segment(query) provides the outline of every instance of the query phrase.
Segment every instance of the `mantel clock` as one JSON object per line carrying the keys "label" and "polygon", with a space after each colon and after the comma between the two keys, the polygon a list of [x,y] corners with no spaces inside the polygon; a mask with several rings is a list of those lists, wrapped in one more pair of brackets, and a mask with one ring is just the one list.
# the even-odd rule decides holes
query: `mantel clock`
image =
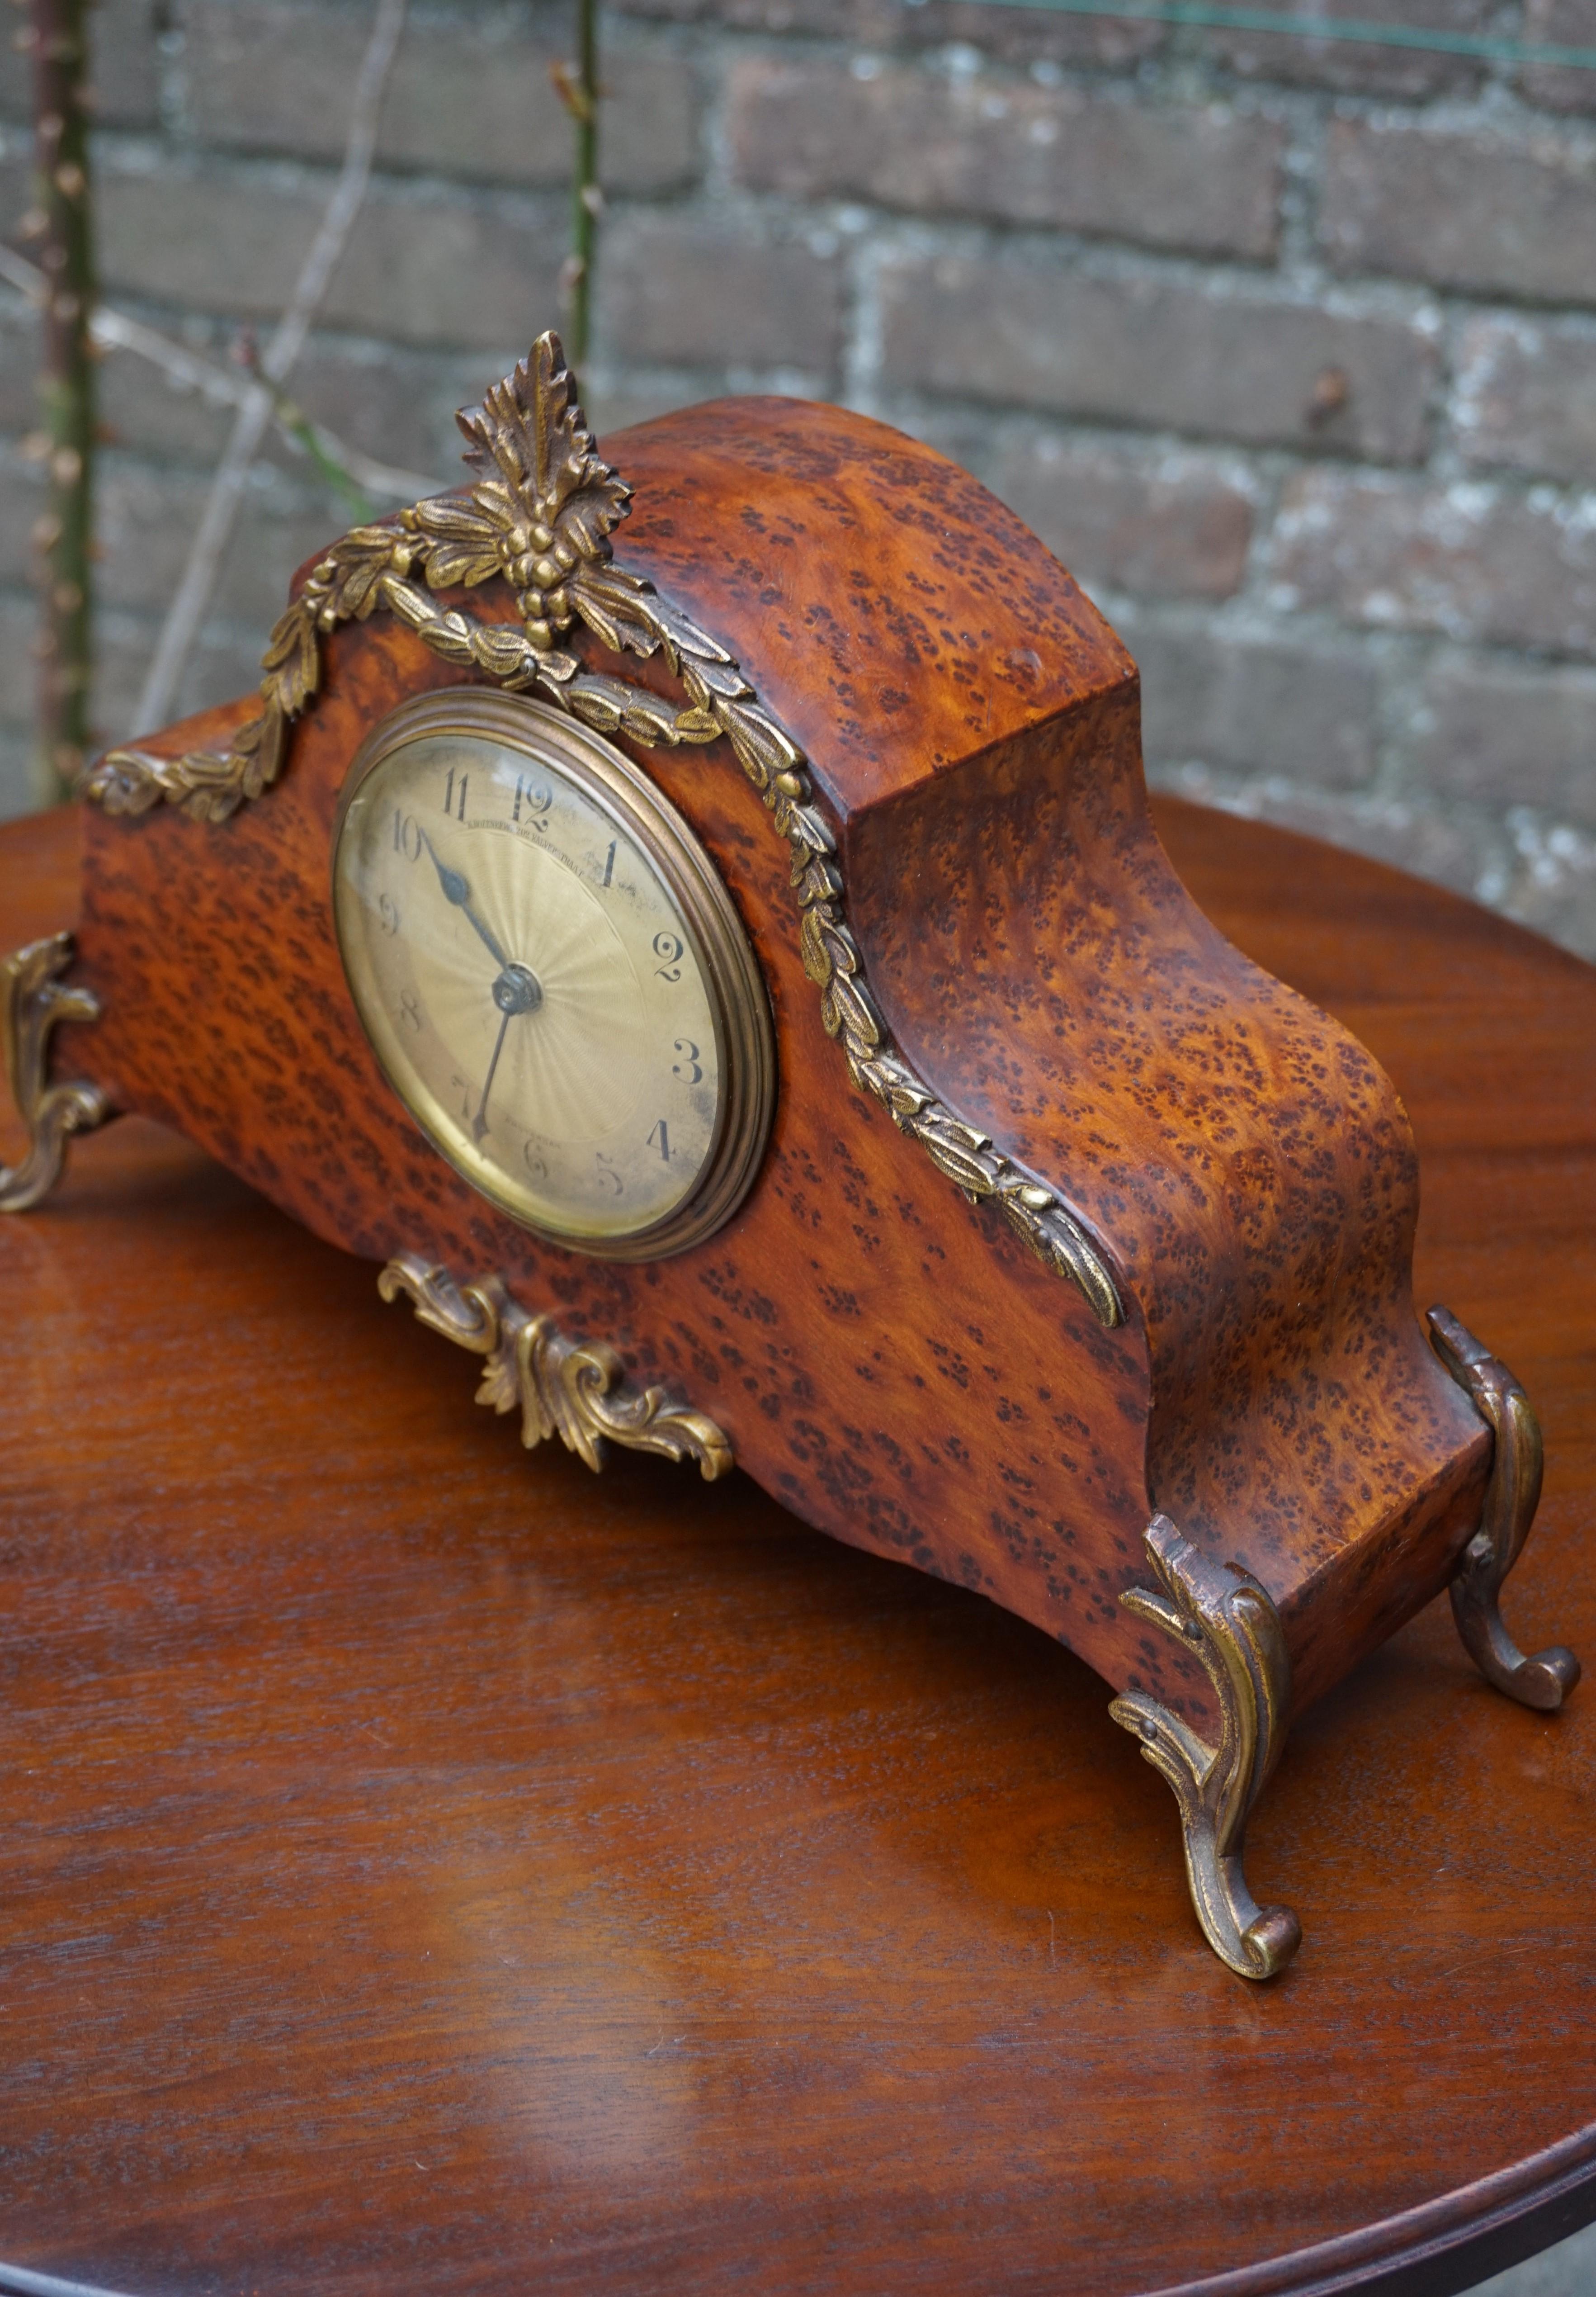
{"label": "mantel clock", "polygon": [[736,1461],[813,1526],[982,1592],[1069,1644],[1113,1686],[1112,1712],[1175,1791],[1195,1909],[1211,1946],[1244,1977],[1269,1977],[1296,1951],[1297,1917],[1249,1894],[1243,1832],[1292,1717],[1446,1585],[1468,1649],[1493,1684],[1534,1708],[1557,1708],[1579,1675],[1568,1651],[1518,1652],[1496,1602],[1529,1528],[1541,1477],[1536,1423],[1511,1376],[1444,1310],[1414,1315],[1415,1155],[1391,1083],[1353,1036],[1229,946],[1176,880],[1152,829],[1142,777],[1135,665],[1062,566],[978,483],[925,447],[837,408],[748,399],[667,416],[595,449],[552,335],[462,423],[473,482],[347,534],[302,571],[267,647],[259,694],[106,754],[86,777],[80,917],[7,961],[1,1026],[31,1151],[0,1183],[11,1209],[45,1194],[71,1133],[133,1109],[177,1127],[325,1239],[381,1264],[380,1289],[482,1361],[481,1399],[597,1465],[612,1441],[723,1473]]}

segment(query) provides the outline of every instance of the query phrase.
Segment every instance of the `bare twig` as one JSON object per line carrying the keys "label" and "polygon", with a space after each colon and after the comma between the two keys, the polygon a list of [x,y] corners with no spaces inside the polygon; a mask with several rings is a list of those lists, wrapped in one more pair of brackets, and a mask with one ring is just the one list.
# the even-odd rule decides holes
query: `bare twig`
{"label": "bare twig", "polygon": [[576,70],[557,63],[549,75],[575,126],[572,177],[572,245],[562,270],[561,282],[566,295],[565,347],[574,378],[588,360],[598,222],[604,204],[598,177],[598,114],[602,93],[598,78],[596,0],[578,0],[579,57]]}
{"label": "bare twig", "polygon": [[[117,309],[98,303],[90,317],[90,335],[100,350],[126,350],[152,364],[178,389],[198,391],[209,399],[241,408],[250,401],[257,386],[238,371],[221,366]],[[332,483],[330,465],[372,495],[403,502],[446,490],[451,482],[383,464],[348,444],[326,426],[310,420],[285,393],[274,391],[273,416],[280,432],[296,450],[309,453]],[[0,243],[0,280],[20,292],[34,307],[42,309],[49,292],[45,273]]]}
{"label": "bare twig", "polygon": [[43,562],[44,613],[38,638],[37,778],[41,800],[59,799],[70,789],[87,753],[91,655],[92,463],[95,430],[93,362],[87,328],[94,291],[86,110],[86,0],[31,0],[29,25],[21,37],[33,60],[37,202],[27,222],[42,240],[44,347],[38,391],[48,448],[49,500],[34,534]]}
{"label": "bare twig", "polygon": [[273,418],[280,432],[313,462],[332,490],[341,497],[354,525],[366,524],[374,516],[374,509],[356,478],[335,456],[329,454],[317,438],[314,425],[292,400],[265,373],[253,330],[246,327],[239,332],[233,355],[245,372],[265,386],[271,394]]}
{"label": "bare twig", "polygon": [[215,477],[177,595],[171,605],[138,703],[136,730],[155,729],[169,716],[178,685],[214,590],[251,466],[274,414],[273,388],[283,383],[297,359],[363,202],[370,174],[383,91],[403,27],[407,0],[378,0],[376,18],[357,82],[342,170],[289,304],[261,360],[261,382],[252,384]]}
{"label": "bare twig", "polygon": [[341,499],[354,525],[369,524],[375,515],[374,506],[366,495],[360,477],[336,451],[332,450],[324,436],[292,399],[279,391],[273,390],[273,417],[283,435],[309,458],[330,490]]}

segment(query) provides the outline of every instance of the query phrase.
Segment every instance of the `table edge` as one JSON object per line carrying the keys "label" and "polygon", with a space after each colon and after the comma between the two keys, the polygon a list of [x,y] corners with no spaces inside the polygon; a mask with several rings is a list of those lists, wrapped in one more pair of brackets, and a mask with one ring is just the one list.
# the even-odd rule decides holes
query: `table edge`
{"label": "table edge", "polygon": [[1143,2293],[1145,2297],[1458,2297],[1482,2280],[1532,2257],[1596,2219],[1596,2123],[1514,2164],[1372,2225],[1246,2266]]}
{"label": "table edge", "polygon": [[[1459,2297],[1480,2281],[1537,2254],[1596,2219],[1596,2123],[1523,2161],[1365,2228],[1221,2274],[1144,2292],[1144,2297]],[[0,2297],[158,2297],[153,2289],[119,2290],[0,2260]]]}
{"label": "table edge", "polygon": [[0,2263],[0,2297],[135,2297],[133,2293],[117,2293],[98,2285],[90,2285],[28,2268]]}

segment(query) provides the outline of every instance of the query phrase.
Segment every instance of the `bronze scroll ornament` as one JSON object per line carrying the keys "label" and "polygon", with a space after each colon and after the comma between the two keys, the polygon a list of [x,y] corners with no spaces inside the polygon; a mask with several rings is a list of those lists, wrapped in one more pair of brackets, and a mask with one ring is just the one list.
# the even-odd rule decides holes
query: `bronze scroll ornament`
{"label": "bronze scroll ornament", "polygon": [[1210,1946],[1232,1971],[1254,1980],[1272,1977],[1292,1959],[1302,1939],[1299,1919],[1288,1907],[1260,1907],[1246,1885],[1242,1862],[1246,1820],[1281,1750],[1290,1703],[1291,1664],[1279,1613],[1260,1583],[1235,1564],[1216,1565],[1184,1539],[1170,1519],[1159,1513],[1148,1527],[1143,1544],[1158,1586],[1128,1589],[1120,1598],[1126,1610],[1192,1647],[1213,1685],[1221,1710],[1221,1743],[1213,1747],[1165,1706],[1137,1691],[1126,1692],[1109,1707],[1113,1719],[1141,1739],[1143,1757],[1161,1773],[1177,1797],[1193,1908]]}
{"label": "bronze scroll ornament", "polygon": [[561,1334],[548,1314],[529,1315],[495,1277],[462,1287],[443,1269],[407,1253],[388,1262],[378,1279],[380,1296],[390,1303],[402,1293],[411,1299],[419,1321],[486,1360],[476,1400],[500,1413],[521,1410],[522,1444],[529,1449],[555,1435],[595,1472],[602,1469],[606,1442],[679,1461],[692,1457],[706,1481],[713,1481],[735,1465],[731,1445],[712,1420],[677,1401],[664,1386],[638,1388],[625,1378],[618,1353],[605,1342],[576,1342]]}
{"label": "bronze scroll ornament", "polygon": [[1444,1306],[1429,1310],[1427,1322],[1433,1346],[1450,1374],[1466,1391],[1495,1436],[1495,1453],[1479,1527],[1466,1547],[1449,1590],[1459,1634],[1469,1655],[1490,1684],[1521,1703],[1543,1711],[1556,1711],[1581,1679],[1581,1662],[1566,1646],[1552,1646],[1526,1658],[1502,1624],[1498,1601],[1501,1585],[1524,1547],[1538,1504],[1543,1479],[1543,1446],[1539,1425],[1524,1391],[1510,1371]]}
{"label": "bronze scroll ornament", "polygon": [[[1141,1738],[1143,1754],[1165,1777],[1179,1802],[1194,1910],[1210,1944],[1230,1968],[1250,1979],[1271,1977],[1291,1959],[1301,1939],[1298,1918],[1286,1907],[1259,1908],[1246,1886],[1241,1863],[1246,1819],[1281,1750],[1290,1703],[1291,1664],[1279,1614],[1260,1583],[1235,1565],[1217,1566],[1185,1540],[1166,1517],[1156,1515],[1144,1536],[1158,1589],[1128,1589],[1120,1600],[1135,1615],[1189,1642],[1214,1685],[1222,1717],[1220,1745],[1213,1747],[1164,1706],[1131,1691],[1111,1704],[1112,1717]],[[1521,1703],[1543,1711],[1556,1711],[1581,1679],[1581,1664],[1571,1650],[1553,1645],[1528,1658],[1517,1647],[1500,1617],[1499,1591],[1527,1539],[1542,1489],[1543,1450],[1539,1427],[1525,1393],[1514,1377],[1447,1309],[1436,1306],[1427,1318],[1436,1352],[1494,1432],[1495,1453],[1478,1527],[1466,1546],[1448,1589],[1459,1633],[1468,1653],[1490,1684]]]}
{"label": "bronze scroll ornament", "polygon": [[110,1114],[108,1100],[97,1086],[83,1082],[47,1083],[49,1041],[58,1022],[97,1020],[101,1008],[92,990],[61,980],[73,956],[72,935],[63,932],[27,945],[0,962],[0,1049],[14,1105],[29,1135],[29,1150],[19,1165],[0,1168],[0,1211],[23,1211],[41,1200],[62,1173],[69,1136],[101,1124]]}

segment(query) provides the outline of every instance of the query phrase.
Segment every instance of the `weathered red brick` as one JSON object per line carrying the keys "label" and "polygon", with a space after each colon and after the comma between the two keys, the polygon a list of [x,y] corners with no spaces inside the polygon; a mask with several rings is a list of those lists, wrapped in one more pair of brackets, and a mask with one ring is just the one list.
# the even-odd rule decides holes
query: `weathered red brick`
{"label": "weathered red brick", "polygon": [[[1596,49],[1596,0],[1526,0],[1523,37],[1529,43]],[[1557,111],[1585,111],[1596,110],[1596,71],[1588,69],[1533,66],[1521,72],[1518,86],[1532,103]]]}
{"label": "weathered red brick", "polygon": [[738,60],[730,74],[729,116],[736,175],[746,185],[801,199],[860,198],[912,212],[967,214],[1115,236],[1165,249],[1262,259],[1275,251],[1285,130],[1276,122],[1211,105],[1132,105],[1068,85],[1048,88],[988,73],[958,77],[866,57],[843,62],[757,55]]}
{"label": "weathered red brick", "polygon": [[[464,196],[419,202],[373,187],[322,306],[325,323],[416,342],[523,346],[556,318],[562,302],[557,280],[567,233],[564,203],[552,201],[541,214],[526,200],[514,205]],[[282,311],[326,203],[326,185],[284,187],[237,168],[172,165],[160,171],[103,168],[99,180],[100,268],[106,288],[209,310],[267,318]]]}
{"label": "weathered red brick", "polygon": [[1215,774],[1280,777],[1336,792],[1365,785],[1374,770],[1378,693],[1374,664],[1354,642],[1304,638],[1284,630],[1236,633],[1182,613],[1133,607],[1116,600],[1114,624],[1137,660],[1142,679],[1144,745],[1151,770],[1166,777],[1176,767],[1197,765]]}
{"label": "weathered red brick", "polygon": [[1316,466],[1293,476],[1284,490],[1271,550],[1271,570],[1282,609],[1331,609],[1351,622],[1582,655],[1596,654],[1596,521],[1483,483],[1441,487],[1422,480],[1350,473]]}
{"label": "weathered red brick", "polygon": [[[522,21],[493,11],[440,20],[412,17],[396,56],[382,111],[378,164],[506,184],[562,185],[569,181],[572,129],[549,75],[551,63],[567,59],[568,42],[528,37]],[[365,15],[305,0],[192,0],[185,15],[185,60],[192,117],[202,144],[336,161],[343,153],[354,86],[370,29]],[[605,56],[600,146],[602,177],[611,190],[653,193],[682,187],[697,175],[697,95],[687,60],[651,44],[646,49],[617,45]]]}
{"label": "weathered red brick", "polygon": [[[1424,331],[1394,317],[1338,316],[1316,306],[1209,289],[1197,282],[1155,275],[1098,278],[1027,254],[985,259],[953,256],[898,258],[882,269],[884,379],[893,386],[1247,441],[1345,449],[1378,460],[1414,460],[1424,452],[1436,349]],[[1321,416],[1322,385],[1329,380],[1345,395]]]}
{"label": "weathered red brick", "polygon": [[1064,15],[1032,7],[991,4],[985,0],[613,0],[613,12],[660,21],[714,24],[777,35],[794,34],[843,40],[858,49],[970,47],[1000,62],[1081,63],[1120,67],[1153,54],[1164,45],[1166,35],[1158,23],[1125,18]]}
{"label": "weathered red brick", "polygon": [[1552,301],[1596,301],[1596,158],[1586,148],[1542,136],[1532,141],[1497,134],[1337,119],[1330,125],[1320,225],[1321,240],[1335,267],[1345,272],[1385,273],[1447,286]]}
{"label": "weathered red brick", "polygon": [[1182,451],[1011,432],[980,465],[980,475],[1017,512],[1082,584],[1155,597],[1181,596],[1221,598],[1233,594],[1242,580],[1253,530],[1253,491],[1216,458]]}
{"label": "weathered red brick", "polygon": [[1432,666],[1426,683],[1424,718],[1411,756],[1411,768],[1425,786],[1441,794],[1498,809],[1526,805],[1587,827],[1596,828],[1596,671],[1514,663],[1486,657],[1447,655]]}
{"label": "weathered red brick", "polygon": [[694,367],[784,368],[813,379],[819,389],[838,371],[843,339],[843,276],[837,258],[817,255],[802,243],[766,239],[712,220],[673,214],[633,214],[618,218],[607,236],[598,280],[608,341],[623,345],[630,359]]}
{"label": "weathered red brick", "polygon": [[[1370,93],[1412,98],[1465,92],[1477,86],[1485,66],[1469,56],[1350,40],[1330,40],[1253,31],[1215,30],[1204,43],[1242,77],[1360,93]],[[1287,13],[1314,19],[1345,17],[1394,27],[1477,34],[1489,29],[1490,0],[1287,0]]]}
{"label": "weathered red brick", "polygon": [[1462,454],[1475,467],[1508,469],[1567,481],[1596,480],[1596,326],[1585,320],[1534,320],[1517,315],[1475,317],[1463,326],[1459,342],[1453,415]]}

